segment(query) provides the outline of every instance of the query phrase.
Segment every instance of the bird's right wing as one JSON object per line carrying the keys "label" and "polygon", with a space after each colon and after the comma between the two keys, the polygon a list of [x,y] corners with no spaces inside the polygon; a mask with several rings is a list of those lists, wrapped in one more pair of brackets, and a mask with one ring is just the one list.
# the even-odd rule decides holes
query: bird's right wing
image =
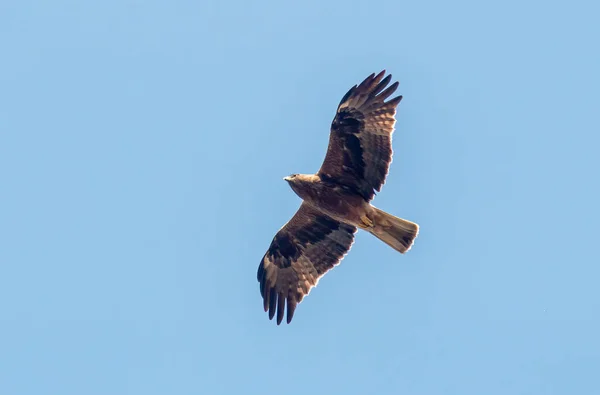
{"label": "bird's right wing", "polygon": [[394,93],[398,86],[398,81],[388,86],[391,80],[391,74],[384,78],[385,70],[376,75],[372,74],[360,84],[351,88],[341,100],[331,127],[329,144],[326,156],[321,168],[318,173],[322,178],[329,179],[352,188],[368,201],[372,199],[376,191],[380,191],[381,187],[384,183],[392,160],[392,134],[394,130],[396,121],[395,116],[397,107],[403,96],[397,96],[386,102],[385,100]]}
{"label": "bird's right wing", "polygon": [[291,322],[296,307],[317,283],[322,276],[340,262],[353,243],[356,227],[339,222],[303,203],[289,222],[282,227],[274,237],[270,246],[259,266],[257,274],[265,312],[269,311],[269,318],[273,319],[277,311],[277,325],[282,322],[284,314],[284,308],[287,307],[287,324]]}

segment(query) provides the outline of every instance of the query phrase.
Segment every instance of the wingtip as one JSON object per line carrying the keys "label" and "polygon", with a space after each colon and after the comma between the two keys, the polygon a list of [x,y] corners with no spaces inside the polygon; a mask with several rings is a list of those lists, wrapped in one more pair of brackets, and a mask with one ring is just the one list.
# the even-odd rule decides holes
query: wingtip
{"label": "wingtip", "polygon": [[396,106],[402,101],[403,97],[402,95],[399,95],[395,97],[389,100],[388,99],[387,105]]}
{"label": "wingtip", "polygon": [[358,85],[356,89],[358,90],[362,90],[369,86],[375,79],[376,78],[376,74],[374,73],[372,73],[367,77]]}

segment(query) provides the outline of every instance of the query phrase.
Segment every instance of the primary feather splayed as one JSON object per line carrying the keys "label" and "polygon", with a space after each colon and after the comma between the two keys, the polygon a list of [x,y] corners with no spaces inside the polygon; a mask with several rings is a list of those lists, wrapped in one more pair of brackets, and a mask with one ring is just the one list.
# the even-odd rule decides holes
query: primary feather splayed
{"label": "primary feather splayed", "polygon": [[314,175],[295,174],[284,178],[303,201],[295,215],[277,232],[259,266],[257,276],[260,286],[264,309],[272,320],[277,314],[277,325],[281,323],[287,310],[287,324],[291,322],[297,306],[324,274],[340,262],[352,245],[357,228],[366,230],[399,252],[404,253],[410,249],[420,229],[417,224],[394,216],[372,206],[370,202],[384,184],[392,158],[392,134],[394,130],[396,109],[403,96],[398,96],[386,101],[397,89],[398,81],[390,85],[391,74],[384,78],[385,70],[376,75],[372,74],[360,84],[351,88],[342,98],[331,126],[329,145],[325,159],[319,171]]}

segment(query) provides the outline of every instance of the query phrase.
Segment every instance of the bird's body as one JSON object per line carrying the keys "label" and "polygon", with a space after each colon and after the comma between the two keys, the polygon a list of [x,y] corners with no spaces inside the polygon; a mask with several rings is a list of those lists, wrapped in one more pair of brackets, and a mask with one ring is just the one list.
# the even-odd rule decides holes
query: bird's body
{"label": "bird's body", "polygon": [[340,185],[322,178],[317,175],[302,175],[293,175],[284,179],[288,182],[293,190],[306,204],[340,222],[343,222],[357,227],[361,227],[361,219],[372,211],[369,203],[361,196],[344,185]]}
{"label": "bird's body", "polygon": [[401,253],[408,251],[416,238],[419,229],[418,224],[393,216],[369,204],[385,181],[392,158],[391,138],[394,130],[396,108],[403,96],[384,101],[397,89],[398,81],[386,88],[391,79],[391,74],[384,78],[385,70],[377,75],[372,74],[359,85],[351,88],[341,100],[331,127],[329,146],[321,169],[315,174],[295,174],[284,178],[303,201],[297,212],[275,235],[259,266],[257,276],[265,310],[271,320],[277,313],[277,324],[280,324],[287,308],[287,323],[291,322],[296,307],[325,273],[338,264],[351,247],[357,228],[367,231]]}

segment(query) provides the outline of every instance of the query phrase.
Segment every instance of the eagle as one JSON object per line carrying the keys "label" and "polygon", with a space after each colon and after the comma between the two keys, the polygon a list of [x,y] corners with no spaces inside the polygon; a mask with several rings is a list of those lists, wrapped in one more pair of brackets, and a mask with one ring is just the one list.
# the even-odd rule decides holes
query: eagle
{"label": "eagle", "polygon": [[271,320],[277,315],[277,325],[281,324],[285,311],[288,325],[292,320],[296,307],[326,273],[341,262],[352,246],[357,228],[364,229],[400,253],[405,253],[410,249],[420,229],[417,224],[392,215],[369,204],[385,182],[392,159],[392,135],[395,128],[397,107],[402,99],[401,94],[385,102],[396,90],[399,85],[397,81],[388,86],[393,77],[384,70],[377,74],[371,74],[361,83],[352,87],[341,99],[331,125],[328,149],[322,166],[316,174],[293,174],[284,178],[295,193],[303,200],[296,213],[275,235],[258,268],[257,277],[265,311]]}

